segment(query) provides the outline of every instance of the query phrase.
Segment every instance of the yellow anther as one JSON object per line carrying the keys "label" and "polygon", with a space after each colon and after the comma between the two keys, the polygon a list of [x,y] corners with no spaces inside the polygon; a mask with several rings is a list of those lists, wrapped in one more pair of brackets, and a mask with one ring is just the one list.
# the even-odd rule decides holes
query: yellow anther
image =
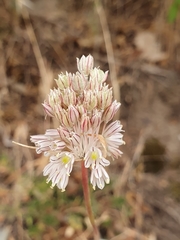
{"label": "yellow anther", "polygon": [[98,157],[98,153],[93,151],[91,154],[91,159],[95,161],[97,160],[99,156]]}
{"label": "yellow anther", "polygon": [[66,164],[69,162],[70,158],[71,157],[65,156],[63,158],[62,156],[62,161],[65,165]]}

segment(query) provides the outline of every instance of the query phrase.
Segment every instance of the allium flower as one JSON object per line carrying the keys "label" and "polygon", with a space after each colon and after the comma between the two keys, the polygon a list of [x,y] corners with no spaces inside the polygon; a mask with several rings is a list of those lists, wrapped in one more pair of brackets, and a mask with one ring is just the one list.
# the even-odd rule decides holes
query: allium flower
{"label": "allium flower", "polygon": [[113,118],[121,104],[112,100],[112,89],[105,83],[109,72],[104,72],[98,68],[94,68],[94,58],[90,55],[86,57],[84,56],[77,60],[77,67],[79,71],[74,74],[68,73],[61,73],[55,81],[58,87],[50,91],[49,95],[46,101],[42,104],[44,108],[45,112],[48,116],[57,118],[59,125],[57,129],[48,129],[44,135],[37,135],[31,136],[30,140],[35,144],[37,153],[44,153],[45,156],[49,156],[49,162],[43,171],[44,176],[48,176],[47,182],[52,181],[52,187],[56,186],[63,191],[64,191],[68,183],[69,177],[75,161],[84,161],[85,168],[89,168],[91,172],[90,182],[95,190],[96,186],[101,189],[105,187],[105,183],[109,183],[110,179],[105,169],[110,164],[109,160],[120,157],[122,153],[119,149],[120,145],[124,144],[122,132],[122,126],[119,120],[109,123]]}

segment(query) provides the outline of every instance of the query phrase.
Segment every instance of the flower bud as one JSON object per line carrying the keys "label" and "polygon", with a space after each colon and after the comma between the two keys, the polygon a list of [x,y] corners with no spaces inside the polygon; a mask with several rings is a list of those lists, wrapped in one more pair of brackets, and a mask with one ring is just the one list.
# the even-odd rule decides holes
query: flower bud
{"label": "flower bud", "polygon": [[76,124],[78,120],[79,116],[79,113],[77,109],[72,105],[71,104],[68,108],[68,117],[73,124]]}
{"label": "flower bud", "polygon": [[50,95],[49,93],[48,100],[49,104],[53,109],[56,104],[61,105],[61,101],[62,95],[59,89],[53,89],[55,90],[50,90]]}
{"label": "flower bud", "polygon": [[91,127],[91,123],[89,118],[90,117],[86,115],[82,117],[81,125],[81,129],[83,132],[84,133],[88,132]]}
{"label": "flower bud", "polygon": [[76,103],[76,95],[74,91],[69,88],[68,88],[64,90],[62,98],[63,98],[63,102],[67,107],[72,104],[73,105],[77,104]]}
{"label": "flower bud", "polygon": [[63,125],[67,127],[71,127],[72,125],[72,123],[68,117],[67,114],[66,110],[62,109],[59,113],[59,119]]}
{"label": "flower bud", "polygon": [[47,115],[51,116],[49,117],[54,117],[54,112],[51,106],[50,106],[45,100],[43,104],[42,104]]}
{"label": "flower bud", "polygon": [[96,89],[100,90],[102,87],[102,83],[106,80],[108,75],[108,71],[104,72],[101,70],[97,68],[95,68],[91,71],[90,75],[90,79],[89,83],[90,85],[90,89]]}
{"label": "flower bud", "polygon": [[93,110],[97,105],[97,97],[93,91],[89,90],[90,91],[84,91],[84,102],[83,104],[85,108],[89,111]]}
{"label": "flower bud", "polygon": [[58,74],[58,79],[55,79],[57,85],[60,90],[63,90],[69,87],[70,86],[71,78],[71,74],[66,72],[66,74],[63,74],[63,73],[59,75]]}
{"label": "flower bud", "polygon": [[114,116],[118,110],[120,106],[120,103],[115,100],[105,111],[103,114],[103,119],[105,122],[109,122]]}
{"label": "flower bud", "polygon": [[77,73],[73,75],[72,80],[72,88],[75,92],[79,93],[83,92],[85,88],[87,83],[85,78],[84,75],[83,75],[78,72]]}
{"label": "flower bud", "polygon": [[99,108],[104,110],[105,109],[111,104],[112,100],[112,89],[106,89],[106,87],[105,87],[100,91],[98,93],[98,106]]}
{"label": "flower bud", "polygon": [[98,112],[94,112],[96,113],[91,117],[91,121],[92,127],[96,132],[96,130],[99,131],[99,127],[101,123],[102,117],[102,113],[97,111]]}
{"label": "flower bud", "polygon": [[54,111],[55,117],[61,121],[61,116],[62,118],[61,114],[62,108],[60,105],[56,104],[54,107]]}
{"label": "flower bud", "polygon": [[61,126],[59,126],[58,130],[57,128],[60,138],[64,141],[68,140],[66,139],[70,137],[70,134],[68,130],[66,130],[68,129]]}
{"label": "flower bud", "polygon": [[86,108],[82,105],[78,105],[77,108],[77,109],[79,112],[81,116],[82,116],[87,113],[87,109],[84,109]]}
{"label": "flower bud", "polygon": [[85,76],[89,75],[89,74],[93,68],[94,62],[94,60],[92,56],[90,55],[89,54],[86,58],[84,55],[80,58],[81,59],[77,58],[77,67],[80,73],[84,74]]}

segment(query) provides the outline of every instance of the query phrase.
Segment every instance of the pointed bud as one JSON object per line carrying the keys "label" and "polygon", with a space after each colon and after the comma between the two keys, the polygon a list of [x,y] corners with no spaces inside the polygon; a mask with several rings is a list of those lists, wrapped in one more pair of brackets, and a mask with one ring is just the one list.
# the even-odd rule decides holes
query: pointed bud
{"label": "pointed bud", "polygon": [[70,135],[70,134],[68,130],[66,130],[68,129],[61,126],[60,125],[58,129],[57,129],[59,133],[60,137],[63,141],[66,141],[68,137],[69,139]]}
{"label": "pointed bud", "polygon": [[99,108],[104,110],[105,109],[111,104],[112,100],[112,89],[106,89],[106,85],[102,90],[98,92],[98,98],[97,96],[98,100],[98,106]]}
{"label": "pointed bud", "polygon": [[62,101],[61,103],[62,95],[59,89],[56,89],[52,90],[51,88],[50,93],[48,97],[48,100],[49,104],[53,109],[56,104],[61,105]]}
{"label": "pointed bud", "polygon": [[98,131],[99,131],[99,127],[101,123],[102,119],[102,113],[97,111],[91,118],[91,120],[92,128]]}
{"label": "pointed bud", "polygon": [[89,83],[90,85],[90,89],[96,89],[100,90],[102,88],[102,84],[105,80],[106,81],[108,75],[108,71],[104,72],[101,70],[97,68],[95,68],[91,71],[90,75],[90,79]]}
{"label": "pointed bud", "polygon": [[72,105],[71,104],[68,108],[68,116],[70,120],[73,124],[76,124],[79,118],[79,113],[77,109]]}
{"label": "pointed bud", "polygon": [[75,92],[79,93],[83,92],[86,86],[87,82],[87,81],[84,76],[85,75],[83,75],[78,72],[74,75],[73,74],[72,81],[72,88]]}
{"label": "pointed bud", "polygon": [[105,122],[109,122],[114,116],[118,110],[121,104],[115,100],[105,111],[103,114],[103,119]]}
{"label": "pointed bud", "polygon": [[83,104],[85,108],[89,111],[93,110],[97,105],[97,97],[95,93],[96,92],[94,92],[90,90],[88,91],[84,91],[84,102]]}
{"label": "pointed bud", "polygon": [[86,116],[86,115],[82,117],[81,126],[81,130],[84,132],[89,132],[87,131],[91,128],[91,124],[90,121],[89,116]]}
{"label": "pointed bud", "polygon": [[58,79],[55,79],[57,85],[60,90],[63,90],[69,87],[71,82],[71,74],[66,72],[66,74],[63,74],[63,73],[59,75],[58,74]]}
{"label": "pointed bud", "polygon": [[79,112],[81,116],[82,116],[87,113],[87,109],[85,109],[83,105],[79,105],[78,104],[77,109]]}
{"label": "pointed bud", "polygon": [[51,116],[49,117],[54,117],[54,113],[52,108],[45,100],[43,104],[42,104],[47,115]]}
{"label": "pointed bud", "polygon": [[72,127],[72,123],[69,118],[68,119],[67,113],[65,109],[62,109],[59,113],[59,119],[64,126],[68,127]]}
{"label": "pointed bud", "polygon": [[93,68],[94,62],[94,60],[92,56],[90,55],[89,54],[86,58],[84,55],[80,58],[81,59],[77,58],[77,67],[80,73],[84,74],[85,76],[89,75],[89,74]]}
{"label": "pointed bud", "polygon": [[77,104],[76,103],[76,95],[74,91],[69,88],[68,88],[64,90],[62,98],[63,100],[63,102],[67,107],[72,104],[73,105]]}
{"label": "pointed bud", "polygon": [[55,117],[61,121],[61,116],[62,118],[61,113],[62,109],[63,109],[60,105],[56,104],[54,107],[54,111]]}

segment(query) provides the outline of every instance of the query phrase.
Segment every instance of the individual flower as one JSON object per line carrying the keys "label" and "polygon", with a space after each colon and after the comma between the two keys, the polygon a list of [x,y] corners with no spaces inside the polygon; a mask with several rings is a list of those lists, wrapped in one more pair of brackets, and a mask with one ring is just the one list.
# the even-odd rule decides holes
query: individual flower
{"label": "individual flower", "polygon": [[67,152],[61,152],[63,153],[59,153],[55,156],[51,156],[50,159],[50,163],[45,167],[43,171],[43,175],[46,176],[48,175],[47,183],[50,181],[52,181],[52,187],[54,187],[57,183],[58,188],[62,189],[62,191],[65,191],[66,186],[67,186],[70,174],[72,170],[74,161],[74,157],[71,153]]}
{"label": "individual flower", "polygon": [[106,126],[102,133],[102,135],[104,139],[106,146],[107,154],[113,158],[118,158],[123,153],[119,150],[119,146],[126,143],[122,140],[122,138],[123,136],[121,132],[122,132],[122,126],[120,122],[120,121],[117,120]]}
{"label": "individual flower", "polygon": [[97,168],[100,166],[98,165],[107,166],[111,163],[106,159],[104,158],[102,153],[100,149],[96,147],[92,147],[85,155],[84,159],[85,161],[85,167],[88,168],[89,168],[91,165],[92,169]]}
{"label": "individual flower", "polygon": [[90,180],[90,181],[93,186],[94,191],[97,185],[99,187],[97,188],[103,189],[105,185],[105,182],[107,185],[110,181],[109,175],[107,173],[104,167],[100,165],[99,166],[99,167],[92,169]]}
{"label": "individual flower", "polygon": [[65,143],[64,142],[60,140],[58,130],[56,129],[48,129],[44,135],[34,135],[30,137],[31,142],[35,143],[36,149],[37,154],[44,153],[46,156],[49,155],[53,152],[60,152],[65,147]]}
{"label": "individual flower", "polygon": [[109,123],[113,118],[121,104],[113,100],[112,89],[106,83],[108,72],[104,72],[98,68],[94,68],[94,58],[90,55],[86,57],[84,56],[77,60],[77,65],[78,71],[75,75],[67,72],[65,74],[61,73],[56,81],[58,88],[51,90],[43,105],[46,115],[57,119],[59,124],[57,129],[47,129],[44,135],[34,135],[29,139],[35,144],[37,154],[42,153],[49,158],[49,162],[42,172],[47,178],[47,182],[52,181],[52,187],[56,186],[63,191],[64,191],[68,183],[69,177],[73,168],[74,162],[83,161],[84,167],[91,170],[91,174],[90,181],[94,189],[97,187],[101,189],[105,187],[105,183],[109,183],[110,179],[108,174],[105,169],[110,163],[110,159],[119,158],[122,153],[119,148],[124,142],[122,139],[122,126],[119,120]]}

